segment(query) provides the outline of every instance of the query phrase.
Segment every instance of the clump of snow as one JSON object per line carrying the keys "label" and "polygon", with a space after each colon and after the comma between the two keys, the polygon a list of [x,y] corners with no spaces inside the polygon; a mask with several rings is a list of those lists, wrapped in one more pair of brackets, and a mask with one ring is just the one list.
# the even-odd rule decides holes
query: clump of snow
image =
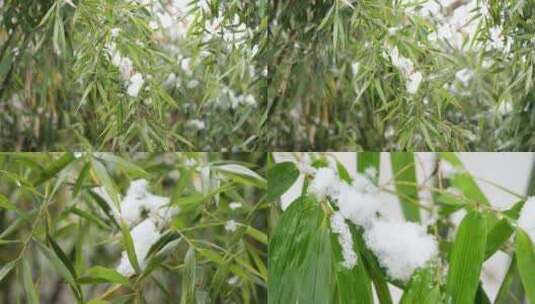
{"label": "clump of snow", "polygon": [[458,81],[464,85],[462,86],[467,86],[474,75],[474,71],[470,69],[467,68],[457,71],[455,75],[455,76]]}
{"label": "clump of snow", "polygon": [[127,94],[132,97],[137,97],[141,88],[143,85],[144,81],[143,76],[139,73],[135,73],[129,80],[129,84],[127,88]]}
{"label": "clump of snow", "polygon": [[406,89],[409,94],[415,94],[417,91],[423,78],[422,73],[416,70],[413,63],[410,59],[400,55],[398,48],[394,47],[395,48],[387,48],[387,54],[390,56],[392,64],[399,69],[402,75],[406,80]]}
{"label": "clump of snow", "polygon": [[125,196],[120,206],[120,216],[130,225],[137,223],[146,215],[151,218],[154,223],[158,225],[166,223],[175,215],[180,211],[178,207],[169,207],[170,198],[154,195],[148,191],[148,182],[143,179],[139,179],[132,182],[129,187]]}
{"label": "clump of snow", "polygon": [[344,218],[340,212],[335,212],[331,218],[331,228],[333,233],[338,234],[338,240],[342,249],[342,253],[344,260],[342,266],[348,269],[352,269],[357,263],[357,256],[353,248],[353,241],[351,232]]}
{"label": "clump of snow", "polygon": [[229,208],[233,210],[237,209],[242,207],[242,204],[239,202],[232,202],[229,204]]}
{"label": "clump of snow", "polygon": [[[146,261],[145,259],[148,252],[152,245],[159,239],[161,235],[156,226],[150,219],[146,219],[131,230],[130,233],[132,237],[137,260],[142,271],[146,265]],[[129,276],[134,275],[135,271],[128,258],[127,252],[123,250],[120,262],[117,268],[118,272],[125,276]]]}
{"label": "clump of snow", "polygon": [[230,220],[226,222],[224,227],[226,231],[232,232],[236,231],[238,227],[238,223],[234,220]]}
{"label": "clump of snow", "polygon": [[341,183],[337,190],[337,192],[333,199],[336,203],[342,215],[355,224],[364,227],[369,227],[376,218],[381,205],[378,199],[376,192],[368,192],[362,191],[362,188],[358,188],[347,184]]}
{"label": "clump of snow", "polygon": [[524,230],[530,237],[532,242],[535,243],[535,196],[532,196],[526,201],[521,211],[518,221],[518,226]]}
{"label": "clump of snow", "polygon": [[328,196],[336,195],[335,194],[339,185],[339,180],[336,173],[333,169],[325,167],[317,170],[313,179],[309,187],[309,193],[320,199],[326,198]]}
{"label": "clump of snow", "polygon": [[374,222],[370,229],[366,230],[364,235],[366,244],[374,253],[377,257],[381,266],[385,268],[389,276],[395,279],[407,282],[415,270],[426,265],[432,259],[438,254],[438,247],[437,242],[434,237],[426,233],[425,228],[415,223],[405,222],[398,222],[379,220]]}
{"label": "clump of snow", "polygon": [[[131,227],[134,226],[130,232],[133,241],[137,259],[141,269],[143,270],[146,264],[145,258],[149,249],[161,236],[160,230],[171,221],[172,218],[181,211],[178,207],[169,206],[170,198],[154,195],[148,191],[148,182],[144,179],[140,179],[132,181],[127,191],[118,208],[111,198],[108,192],[101,186],[92,190],[105,200],[112,210],[113,215],[117,221],[123,221]],[[117,269],[118,272],[126,276],[131,276],[135,272],[128,258],[126,251],[123,251],[121,259]]]}

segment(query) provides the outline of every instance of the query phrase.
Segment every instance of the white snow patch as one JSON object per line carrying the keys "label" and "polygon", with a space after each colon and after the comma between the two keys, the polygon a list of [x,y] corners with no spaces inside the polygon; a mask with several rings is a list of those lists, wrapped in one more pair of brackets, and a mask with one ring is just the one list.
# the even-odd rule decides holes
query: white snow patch
{"label": "white snow patch", "polygon": [[379,220],[374,222],[370,229],[365,231],[365,240],[368,247],[374,252],[378,259],[381,266],[385,268],[389,276],[395,279],[407,282],[415,270],[423,266],[434,257],[438,255],[438,246],[434,237],[426,233],[425,228],[415,223],[405,222],[398,222]]}
{"label": "white snow patch", "polygon": [[[159,239],[161,235],[155,225],[150,219],[147,219],[142,222],[133,228],[130,232],[134,245],[134,251],[135,251],[137,260],[142,271],[145,268],[146,264],[145,258],[151,246]],[[130,276],[135,273],[134,269],[129,260],[126,251],[123,251],[120,262],[117,268],[117,271],[125,276]]]}
{"label": "white snow patch", "polygon": [[348,269],[352,269],[357,263],[358,258],[353,248],[353,241],[351,232],[344,218],[340,212],[335,212],[331,218],[331,228],[333,233],[338,234],[338,240],[342,249],[342,253],[344,260],[342,266]]}

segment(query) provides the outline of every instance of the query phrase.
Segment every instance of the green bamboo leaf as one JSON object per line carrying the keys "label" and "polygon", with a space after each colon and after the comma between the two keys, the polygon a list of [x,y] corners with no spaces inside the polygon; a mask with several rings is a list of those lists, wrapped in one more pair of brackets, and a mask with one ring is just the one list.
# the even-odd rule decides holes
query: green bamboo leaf
{"label": "green bamboo leaf", "polygon": [[268,303],[273,304],[286,303],[290,304],[299,303],[308,303],[312,304],[319,303],[325,304],[332,303],[334,296],[334,271],[332,263],[332,252],[329,231],[324,213],[314,199],[307,197],[301,197],[292,203],[288,209],[283,213],[275,230],[269,246],[269,268]]}
{"label": "green bamboo leaf", "polygon": [[435,270],[430,267],[426,267],[418,270],[413,274],[409,283],[405,290],[399,304],[413,304],[417,303],[426,304],[435,304],[441,302],[441,295],[439,286],[436,281],[436,277]]}
{"label": "green bamboo leaf", "polygon": [[70,153],[65,153],[51,164],[44,169],[46,170],[43,171],[32,180],[32,183],[36,186],[41,184],[54,177],[58,173],[70,164],[70,163],[76,159],[73,154],[69,152]]}
{"label": "green bamboo leaf", "polygon": [[90,162],[86,162],[81,170],[73,188],[73,198],[76,198],[80,192],[84,183],[89,175],[89,174],[91,167]]}
{"label": "green bamboo leaf", "polygon": [[123,236],[123,244],[127,253],[128,259],[130,263],[134,269],[136,273],[137,274],[141,273],[141,269],[136,254],[133,240],[127,225],[124,222],[120,224],[121,231]]}
{"label": "green bamboo leaf", "polygon": [[0,269],[0,283],[6,275],[13,269],[16,264],[17,261],[15,260],[16,261],[11,261],[3,265]]}
{"label": "green bamboo leaf", "polygon": [[27,259],[24,259],[22,263],[22,273],[24,289],[26,294],[26,301],[31,304],[38,304],[39,302],[39,297],[36,289],[33,283],[31,266],[30,265]]}
{"label": "green bamboo leaf", "polygon": [[295,182],[299,176],[299,171],[295,164],[291,162],[281,162],[283,163],[278,163],[269,168],[267,174],[268,184],[267,193],[267,197],[268,201],[272,201],[276,199],[286,192]]}
{"label": "green bamboo leaf", "polygon": [[90,213],[75,207],[73,207],[69,209],[69,211],[95,224],[99,227],[103,229],[108,229],[111,228],[100,219],[96,216]]}
{"label": "green bamboo leaf", "polygon": [[486,259],[493,255],[496,251],[500,249],[506,241],[510,238],[514,231],[514,227],[511,223],[511,219],[515,220],[519,217],[520,211],[525,201],[520,201],[511,208],[503,212],[506,217],[499,220],[491,227],[487,237]]}
{"label": "green bamboo leaf", "polygon": [[184,259],[184,272],[182,278],[182,286],[181,299],[180,303],[182,304],[195,303],[195,295],[197,279],[197,263],[195,249],[191,247],[188,250]]}
{"label": "green bamboo leaf", "polygon": [[242,183],[255,186],[262,189],[267,189],[267,181],[261,176],[252,170],[242,165],[236,164],[224,164],[222,165],[213,166],[213,169],[231,177],[236,181]]}
{"label": "green bamboo leaf", "polygon": [[129,286],[130,284],[129,280],[124,276],[113,269],[108,268],[101,266],[95,266],[89,269],[88,269],[84,276],[80,277],[77,281],[81,284],[89,284],[104,283],[108,282],[109,283],[114,283]]}
{"label": "green bamboo leaf", "polygon": [[449,177],[452,186],[459,190],[464,196],[474,204],[480,203],[490,205],[488,200],[479,187],[472,176],[467,172],[459,158],[453,153],[449,152],[440,152],[440,158],[449,162],[458,172]]}
{"label": "green bamboo leaf", "polygon": [[127,173],[131,177],[143,178],[147,178],[151,175],[139,166],[131,162],[112,153],[97,153],[97,157],[108,163],[115,165],[120,169]]}
{"label": "green bamboo leaf", "polygon": [[71,274],[74,279],[78,277],[77,273],[71,261],[70,260],[61,248],[55,241],[51,236],[51,235],[47,233],[47,241],[50,246],[55,254],[68,270]]}
{"label": "green bamboo leaf", "polygon": [[486,228],[485,216],[475,211],[470,211],[461,222],[451,249],[449,260],[449,271],[447,279],[446,290],[448,299],[451,303],[468,304],[473,304],[479,284],[479,278],[485,254],[487,233]]}
{"label": "green bamboo leaf", "polygon": [[7,210],[16,210],[16,206],[11,203],[4,195],[0,194],[0,208],[3,208]]}
{"label": "green bamboo leaf", "polygon": [[515,252],[517,260],[518,269],[523,285],[529,303],[535,303],[535,249],[529,235],[521,229],[517,229],[516,233]]}
{"label": "green bamboo leaf", "polygon": [[331,238],[333,254],[335,265],[337,295],[337,304],[354,303],[359,303],[364,304],[369,303],[373,303],[373,298],[371,284],[371,280],[368,274],[359,249],[355,244],[357,243],[356,236],[356,229],[352,224],[348,224],[352,233],[355,253],[357,254],[357,264],[352,269],[348,269],[340,264],[344,261],[342,249],[338,240],[338,235],[331,233]]}
{"label": "green bamboo leaf", "polygon": [[351,184],[353,181],[353,179],[343,164],[338,161],[336,161],[336,165],[338,174],[341,180],[347,182],[345,183]]}
{"label": "green bamboo leaf", "polygon": [[111,198],[118,210],[119,208],[119,193],[115,184],[109,174],[105,166],[97,159],[93,157],[92,162],[92,167],[98,179],[108,194]]}
{"label": "green bamboo leaf", "polygon": [[[357,172],[363,174],[367,173],[366,172],[369,168],[373,168],[376,172],[379,173],[380,165],[380,152],[358,152],[357,155]],[[376,177],[377,179],[378,177],[378,173]]]}
{"label": "green bamboo leaf", "polygon": [[393,300],[389,288],[387,279],[385,273],[378,263],[377,259],[374,255],[366,246],[361,230],[356,230],[354,235],[354,239],[363,259],[362,259],[366,269],[373,283],[376,294],[378,299],[381,304],[392,304]]}
{"label": "green bamboo leaf", "polygon": [[82,293],[80,287],[72,273],[67,267],[63,261],[58,257],[56,253],[38,240],[34,239],[34,241],[38,246],[38,247],[45,256],[54,266],[57,271],[70,286],[73,292],[78,299],[82,299]]}
{"label": "green bamboo leaf", "polygon": [[518,269],[517,264],[517,260],[516,256],[513,256],[509,265],[505,276],[499,289],[498,293],[494,302],[496,304],[523,304],[524,291]]}
{"label": "green bamboo leaf", "polygon": [[413,153],[399,152],[390,152],[393,173],[396,187],[397,195],[401,205],[404,216],[408,221],[419,222],[420,220],[420,212],[417,204],[419,203],[418,192],[416,177],[416,171],[414,157]]}

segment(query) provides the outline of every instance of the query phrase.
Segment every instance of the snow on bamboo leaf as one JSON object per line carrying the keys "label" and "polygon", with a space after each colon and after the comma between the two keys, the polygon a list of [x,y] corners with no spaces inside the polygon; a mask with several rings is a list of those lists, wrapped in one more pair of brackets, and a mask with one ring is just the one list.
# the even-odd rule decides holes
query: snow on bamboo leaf
{"label": "snow on bamboo leaf", "polygon": [[357,263],[357,255],[353,248],[353,238],[350,230],[348,225],[345,221],[345,219],[339,212],[335,212],[331,217],[331,228],[332,232],[338,235],[338,240],[342,249],[342,254],[344,259],[343,266],[348,269],[352,269]]}
{"label": "snow on bamboo leaf", "polygon": [[438,255],[438,247],[437,242],[431,235],[427,234],[424,228],[418,224],[407,222],[398,222],[379,220],[374,222],[370,229],[365,231],[365,238],[366,244],[374,253],[377,257],[381,266],[385,267],[388,275],[395,279],[402,281],[408,281],[415,270],[425,266],[430,261]]}
{"label": "snow on bamboo leaf", "polygon": [[[138,180],[132,181],[118,209],[114,205],[110,204],[114,216],[117,221],[123,221],[130,226],[135,226],[130,232],[134,246],[135,254],[141,270],[145,269],[146,263],[145,259],[150,248],[161,236],[160,230],[165,228],[171,219],[181,211],[178,207],[169,206],[170,198],[154,195],[148,191],[148,181],[141,179]],[[117,271],[123,275],[130,276],[135,273],[133,265],[132,266],[126,251],[122,255]],[[96,193],[109,203],[111,199],[105,189],[101,187],[94,189]]]}

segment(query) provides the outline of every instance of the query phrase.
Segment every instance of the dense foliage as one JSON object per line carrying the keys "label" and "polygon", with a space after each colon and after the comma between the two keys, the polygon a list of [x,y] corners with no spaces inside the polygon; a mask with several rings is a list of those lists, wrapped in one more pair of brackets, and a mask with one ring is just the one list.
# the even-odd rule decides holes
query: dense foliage
{"label": "dense foliage", "polygon": [[[279,162],[268,166],[268,199],[276,203],[287,189],[293,186],[300,174],[305,177],[303,185],[297,183],[296,199],[288,204],[275,205],[272,223],[273,231],[269,246],[269,270],[268,303],[338,303],[394,303],[393,285],[402,291],[400,303],[408,304],[415,303],[492,303],[483,285],[483,264],[500,251],[508,255],[509,261],[505,275],[493,303],[531,303],[535,301],[535,200],[535,176],[532,171],[530,188],[526,196],[510,192],[519,199],[506,209],[501,209],[491,204],[476,182],[480,180],[468,172],[455,154],[443,153],[437,157],[435,167],[430,175],[419,181],[415,174],[417,163],[412,153],[391,153],[390,158],[394,177],[378,184],[380,159],[377,153],[365,152],[357,155],[358,172],[349,172],[343,165],[327,155],[317,154],[312,155],[296,154],[298,161]],[[399,218],[387,212],[387,203],[381,199],[381,193],[397,194],[402,213]],[[429,191],[430,195],[423,196],[421,191]]]}
{"label": "dense foliage", "polygon": [[0,149],[5,150],[84,150],[91,146],[96,150],[160,151],[191,150],[197,151],[230,150],[253,150],[262,143],[262,107],[265,97],[265,65],[258,60],[262,47],[266,43],[267,9],[265,1],[147,0],[45,0],[1,0],[0,6]]}
{"label": "dense foliage", "polygon": [[315,151],[334,150],[463,150],[476,151],[515,150],[533,150],[535,146],[534,66],[535,62],[535,5],[533,1],[515,0],[499,1],[455,0],[313,0],[285,1],[273,0],[270,12],[270,59],[268,99],[272,122],[267,135],[272,146],[286,151],[303,150]]}
{"label": "dense foliage", "polygon": [[267,181],[262,177],[264,154],[221,154],[187,153],[117,155],[104,153],[26,153],[0,155],[0,303],[259,303],[266,302],[267,258],[267,237],[265,233],[268,207],[264,193]]}

